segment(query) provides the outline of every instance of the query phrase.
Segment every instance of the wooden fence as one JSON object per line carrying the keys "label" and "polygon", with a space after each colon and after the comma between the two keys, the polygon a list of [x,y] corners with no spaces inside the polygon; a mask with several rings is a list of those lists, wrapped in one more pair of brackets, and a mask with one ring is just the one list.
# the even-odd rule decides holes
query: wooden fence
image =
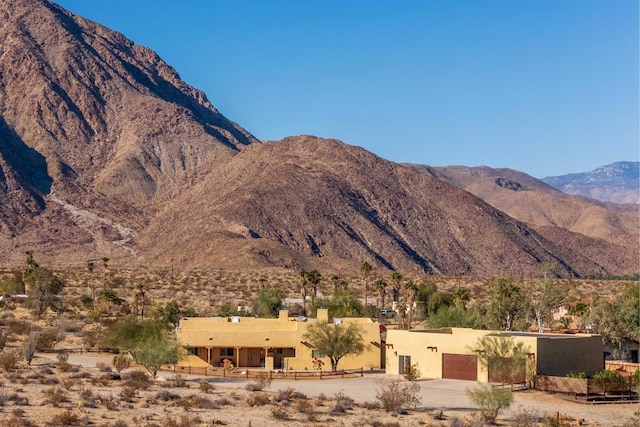
{"label": "wooden fence", "polygon": [[633,384],[633,378],[629,375],[623,376],[614,382],[609,383],[607,389],[592,378],[575,378],[539,375],[535,379],[534,389],[549,392],[571,394],[576,400],[597,401],[615,401],[619,400],[626,401],[630,400],[634,401],[638,400],[637,388]]}
{"label": "wooden fence", "polygon": [[623,372],[627,372],[631,374],[635,373],[638,370],[640,370],[640,364],[621,361],[615,361],[605,360],[605,369],[610,370],[617,370]]}
{"label": "wooden fence", "polygon": [[180,366],[174,365],[170,367],[163,367],[161,371],[166,371],[191,375],[195,375],[230,378],[241,378],[246,379],[253,378],[257,378],[267,373],[270,379],[291,379],[295,380],[312,379],[347,378],[362,377],[364,374],[364,368],[349,370],[330,371],[318,370],[306,370],[302,371],[292,370],[252,370],[244,368],[234,368],[230,370],[222,367],[208,367]]}

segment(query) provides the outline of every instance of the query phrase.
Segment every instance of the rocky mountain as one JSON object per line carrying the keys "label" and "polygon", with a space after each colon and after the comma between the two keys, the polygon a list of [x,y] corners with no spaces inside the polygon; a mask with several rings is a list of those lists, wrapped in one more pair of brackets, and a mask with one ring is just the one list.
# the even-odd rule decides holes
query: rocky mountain
{"label": "rocky mountain", "polygon": [[542,181],[521,172],[509,169],[500,169],[485,167],[469,167],[461,166],[433,167],[422,165],[406,165],[412,169],[449,182],[475,195],[496,208],[519,220],[536,227],[558,227],[587,236],[608,241],[614,244],[626,246],[637,253],[639,237],[638,220],[640,213],[639,205],[623,205],[598,201],[593,199],[565,194]]}
{"label": "rocky mountain", "polygon": [[560,176],[542,178],[542,181],[568,194],[579,195],[599,200],[623,204],[627,203],[640,204],[640,162],[627,162],[614,163],[600,167],[590,172],[569,174]]}
{"label": "rocky mountain", "polygon": [[[557,222],[539,227],[510,216],[443,178],[387,161],[361,149],[337,141],[305,136],[288,138],[280,142],[262,143],[238,125],[225,118],[200,91],[182,82],[176,72],[153,52],[100,25],[74,15],[45,0],[0,1],[0,263],[21,263],[26,249],[35,251],[40,262],[83,265],[87,260],[107,256],[116,265],[176,266],[186,268],[258,269],[263,268],[320,268],[324,271],[355,270],[364,259],[383,269],[453,275],[537,275],[542,262],[554,263],[563,277],[591,274],[636,274],[636,255],[618,241],[576,233]],[[513,192],[521,185],[542,185],[549,194],[562,194],[540,182],[519,182],[501,181],[501,187]]]}

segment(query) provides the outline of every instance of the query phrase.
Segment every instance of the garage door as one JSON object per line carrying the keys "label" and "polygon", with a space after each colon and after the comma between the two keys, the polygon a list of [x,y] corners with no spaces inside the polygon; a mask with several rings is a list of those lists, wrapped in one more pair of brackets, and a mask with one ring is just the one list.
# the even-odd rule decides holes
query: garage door
{"label": "garage door", "polygon": [[477,356],[471,355],[449,354],[443,353],[442,357],[443,363],[443,370],[442,374],[443,378],[477,381]]}

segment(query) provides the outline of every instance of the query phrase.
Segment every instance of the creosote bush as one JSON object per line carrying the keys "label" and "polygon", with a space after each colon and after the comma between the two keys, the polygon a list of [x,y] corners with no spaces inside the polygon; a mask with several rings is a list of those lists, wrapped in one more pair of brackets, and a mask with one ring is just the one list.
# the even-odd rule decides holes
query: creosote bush
{"label": "creosote bush", "polygon": [[412,382],[407,384],[399,380],[392,380],[383,385],[377,392],[376,397],[380,402],[383,408],[386,412],[390,412],[398,414],[401,413],[407,409],[417,407],[421,402],[421,398],[419,394],[420,389],[418,383]]}
{"label": "creosote bush", "polygon": [[500,410],[504,408],[508,408],[511,404],[513,400],[513,395],[510,389],[501,387],[496,387],[487,384],[483,384],[477,388],[467,390],[467,394],[472,402],[476,404],[480,407],[483,416],[486,421],[494,422]]}

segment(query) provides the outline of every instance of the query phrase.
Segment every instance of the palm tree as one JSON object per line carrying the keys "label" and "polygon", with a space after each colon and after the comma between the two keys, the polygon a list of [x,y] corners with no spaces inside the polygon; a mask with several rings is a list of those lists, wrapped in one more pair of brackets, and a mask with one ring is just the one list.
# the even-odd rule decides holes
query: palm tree
{"label": "palm tree", "polygon": [[372,266],[366,261],[361,264],[360,269],[362,276],[363,285],[364,301],[365,311],[368,304],[368,280],[370,276],[372,270]]}
{"label": "palm tree", "polygon": [[405,322],[407,310],[407,306],[406,302],[402,301],[398,301],[396,305],[396,310],[400,319],[401,327],[403,329],[405,329]]}
{"label": "palm tree", "polygon": [[301,270],[297,273],[301,281],[301,291],[303,310],[303,315],[307,316],[306,315],[306,303],[307,291],[308,277],[309,273],[305,270]]}
{"label": "palm tree", "polygon": [[329,278],[329,280],[333,287],[333,294],[334,294],[338,291],[338,287],[340,280],[339,276],[335,274]]}
{"label": "palm tree", "polygon": [[95,311],[95,299],[96,301],[95,289],[93,279],[93,274],[95,267],[95,263],[92,261],[88,261],[87,264],[87,268],[89,272],[90,275],[89,280],[89,286],[91,294],[91,296],[93,304],[93,308]]}
{"label": "palm tree", "polygon": [[109,258],[107,257],[102,257],[101,259],[103,263],[104,271],[104,280],[103,287],[105,291],[107,288],[107,274]]}
{"label": "palm tree", "polygon": [[134,295],[134,317],[140,315],[141,319],[144,319],[145,301],[145,293],[144,284],[140,283],[136,285],[136,289]]}
{"label": "palm tree", "polygon": [[321,275],[319,271],[315,269],[310,271],[307,274],[307,279],[312,286],[312,302],[316,303],[315,302],[316,298],[317,298],[318,286],[321,280]]}
{"label": "palm tree", "polygon": [[387,283],[384,279],[379,279],[374,282],[374,286],[377,291],[378,291],[379,299],[379,308],[384,310]]}
{"label": "palm tree", "polygon": [[400,296],[401,282],[403,278],[401,274],[398,272],[393,272],[391,276],[391,280],[393,288],[393,301],[398,301]]}
{"label": "palm tree", "polygon": [[418,288],[412,281],[408,281],[405,285],[405,289],[407,297],[408,315],[408,321],[407,323],[409,331],[411,328],[411,324],[413,309]]}

